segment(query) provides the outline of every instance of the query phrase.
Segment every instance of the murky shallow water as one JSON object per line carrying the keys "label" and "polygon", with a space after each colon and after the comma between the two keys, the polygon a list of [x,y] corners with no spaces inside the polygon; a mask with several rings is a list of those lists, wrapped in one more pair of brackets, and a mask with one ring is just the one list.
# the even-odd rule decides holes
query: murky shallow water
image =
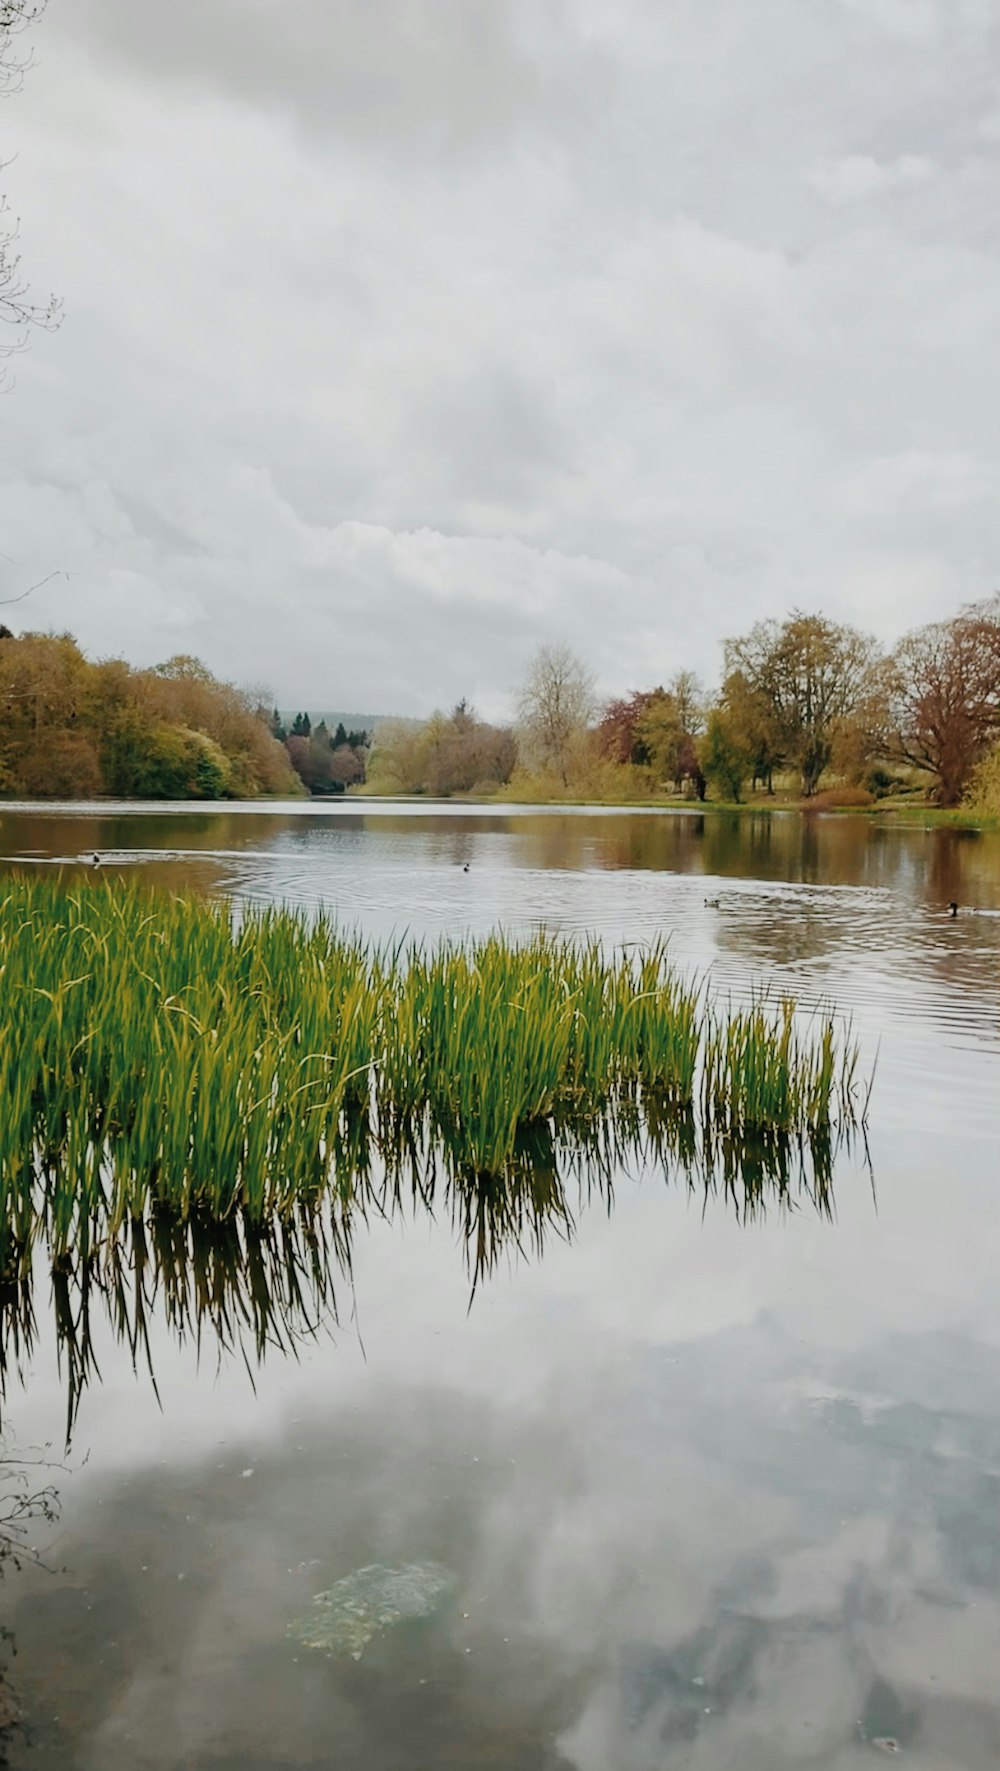
{"label": "murky shallow water", "polygon": [[[869,1150],[840,1159],[832,1221],[802,1199],[744,1220],[737,1199],[697,1195],[653,1170],[615,1177],[613,1192],[573,1193],[574,1227],[507,1255],[471,1298],[467,1250],[450,1218],[411,1211],[355,1232],[351,1276],[337,1275],[337,1322],[256,1364],[203,1333],[200,1349],[155,1312],[135,1364],[96,1305],[91,1326],[100,1376],[84,1392],[48,1556],[59,1572],[5,1573],[0,1602],[15,1638],[25,1728],[10,1746],[11,1764],[116,1771],[140,1767],[578,1767],[578,1771],[855,1766],[897,1752],[916,1767],[988,1767],[1000,1760],[1000,1211],[1000,837],[873,826],[865,820],[299,806],[272,810],[2,813],[0,850],[24,867],[48,867],[99,851],[105,868],[256,900],[327,904],[374,936],[536,925],[637,942],[668,932],[678,964],[740,998],[762,982],[850,1010],[869,1056],[880,1043]],[[310,1650],[288,1632],[316,1594],[366,1565],[441,1565],[455,1580],[447,1606],[377,1634],[357,1660]],[[6,1387],[7,1444],[63,1443],[67,1371],[56,1368],[48,1293],[36,1297],[39,1347]]]}

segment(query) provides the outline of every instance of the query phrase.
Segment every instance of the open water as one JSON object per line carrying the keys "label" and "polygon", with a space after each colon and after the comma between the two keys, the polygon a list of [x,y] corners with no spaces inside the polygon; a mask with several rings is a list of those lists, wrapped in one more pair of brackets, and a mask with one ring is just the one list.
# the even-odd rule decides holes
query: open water
{"label": "open water", "polygon": [[[488,1766],[520,1771],[846,1770],[894,1755],[925,1771],[996,1771],[1000,1735],[1000,836],[836,816],[577,811],[351,803],[322,806],[1,809],[0,868],[103,873],[263,902],[326,906],[374,939],[537,927],[636,943],[667,933],[677,966],[738,1001],[762,986],[849,1013],[875,1076],[867,1141],[840,1152],[830,1212],[801,1190],[748,1203],[738,1190],[696,1189],[656,1165],[566,1182],[572,1214],[513,1244],[478,1282],[462,1224],[415,1206],[355,1225],[350,1247],[327,1250],[322,1284],[300,1248],[148,1250],[144,1275],[124,1250],[117,1289],[68,1299],[40,1273],[27,1332],[23,1307],[4,1314],[6,1488],[35,1446],[66,1467],[28,1474],[58,1488],[60,1520],[33,1533],[50,1568],[3,1569],[0,1614],[18,1649],[4,1689],[22,1719],[5,1733],[9,1764],[46,1771],[277,1771],[289,1767],[392,1771]],[[338,1604],[374,1588],[408,1595],[398,1622],[337,1624]]]}

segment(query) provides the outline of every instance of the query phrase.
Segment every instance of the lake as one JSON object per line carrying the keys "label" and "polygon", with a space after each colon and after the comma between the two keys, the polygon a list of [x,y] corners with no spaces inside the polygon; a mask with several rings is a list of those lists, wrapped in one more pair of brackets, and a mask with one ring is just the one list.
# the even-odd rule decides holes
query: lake
{"label": "lake", "polygon": [[[831,1201],[794,1186],[783,1193],[691,1184],[671,1165],[637,1160],[565,1176],[567,1213],[496,1226],[496,1260],[479,1271],[468,1224],[414,1201],[357,1219],[347,1249],[232,1242],[123,1250],[115,1281],[76,1291],[39,1270],[32,1297],[4,1300],[4,1457],[17,1461],[48,1445],[60,1519],[34,1533],[49,1568],[3,1569],[0,1614],[18,1649],[9,1679],[23,1718],[5,1736],[10,1765],[65,1771],[277,1771],[277,1767],[508,1767],[522,1771],[778,1770],[806,1765],[838,1771],[898,1754],[917,1768],[995,1767],[1000,1759],[1000,1161],[1000,835],[845,817],[353,803],[194,807],[2,807],[0,867],[89,878],[96,853],[106,878],[332,911],[379,942],[504,929],[596,934],[610,946],[668,938],[677,967],[737,1003],[763,988],[850,1015],[874,1081],[868,1135],[838,1152]],[[391,1577],[398,1622],[368,1629],[364,1593]],[[309,1644],[352,1605],[352,1637]]]}

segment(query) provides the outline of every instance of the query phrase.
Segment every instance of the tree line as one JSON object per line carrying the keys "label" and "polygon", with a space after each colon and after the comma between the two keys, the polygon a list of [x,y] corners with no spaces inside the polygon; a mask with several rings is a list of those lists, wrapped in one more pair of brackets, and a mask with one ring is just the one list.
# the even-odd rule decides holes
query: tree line
{"label": "tree line", "polygon": [[93,798],[101,795],[158,799],[212,799],[301,794],[304,790],[287,752],[270,732],[267,715],[252,694],[217,680],[198,660],[181,654],[152,669],[136,671],[119,659],[90,663],[70,635],[14,634],[0,626],[0,794],[9,797]]}
{"label": "tree line", "polygon": [[664,682],[599,704],[587,667],[565,646],[544,646],[537,653],[518,692],[515,724],[483,721],[465,699],[423,721],[385,720],[370,735],[297,712],[288,725],[256,695],[217,680],[198,660],[181,654],[150,670],[134,670],[122,660],[88,662],[71,636],[0,632],[0,794],[7,796],[213,798],[344,792],[625,800],[673,796],[738,803],[750,793],[769,800],[779,789],[811,803],[867,804],[892,794],[912,794],[946,807],[967,801],[1000,814],[1000,594],[911,632],[887,652],[853,626],[798,611],[756,625],[724,642],[722,682],[711,694],[686,668]]}
{"label": "tree line", "polygon": [[625,799],[667,794],[740,803],[749,791],[772,797],[777,782],[809,803],[824,795],[859,806],[894,793],[913,793],[947,808],[972,795],[985,809],[1000,810],[1000,594],[909,633],[889,652],[855,627],[796,609],[783,620],[765,620],[723,643],[723,682],[710,694],[692,672],[681,668],[666,682],[598,705],[590,672],[566,645],[545,646],[536,654],[518,696],[516,726],[495,726],[480,720],[464,700],[424,722],[391,722],[377,730],[369,766],[368,791],[439,794],[506,792],[510,795]]}
{"label": "tree line", "polygon": [[287,729],[276,707],[270,717],[270,729],[273,736],[285,749],[292,767],[307,792],[319,796],[341,793],[364,782],[369,733],[363,729],[347,731],[342,721],[338,722],[332,735],[323,717],[314,725],[308,711],[296,713]]}

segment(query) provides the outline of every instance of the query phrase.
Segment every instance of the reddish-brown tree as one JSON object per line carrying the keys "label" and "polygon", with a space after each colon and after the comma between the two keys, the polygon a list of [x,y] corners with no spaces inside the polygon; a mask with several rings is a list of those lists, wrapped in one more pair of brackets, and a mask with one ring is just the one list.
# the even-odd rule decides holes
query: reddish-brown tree
{"label": "reddish-brown tree", "polygon": [[885,729],[884,741],[887,754],[925,770],[935,777],[935,797],[943,807],[958,804],[975,768],[1000,733],[1000,594],[986,601],[965,607],[953,620],[930,624],[906,635],[887,662],[882,679]]}
{"label": "reddish-brown tree", "polygon": [[637,691],[627,697],[614,700],[607,704],[603,710],[596,729],[598,743],[601,753],[613,762],[621,764],[642,760],[638,753],[641,747],[637,729],[642,716],[654,695],[663,691]]}

